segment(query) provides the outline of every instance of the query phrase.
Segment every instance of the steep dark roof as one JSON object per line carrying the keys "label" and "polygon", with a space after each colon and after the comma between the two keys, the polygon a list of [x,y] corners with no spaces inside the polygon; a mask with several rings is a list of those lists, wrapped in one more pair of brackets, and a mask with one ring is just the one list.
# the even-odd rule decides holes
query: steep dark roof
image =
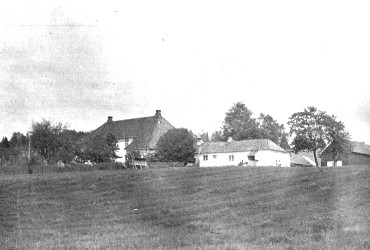
{"label": "steep dark roof", "polygon": [[124,120],[114,121],[108,121],[98,128],[92,132],[90,136],[101,135],[105,137],[110,133],[114,135],[117,139],[130,138],[134,138],[133,142],[125,149],[132,149],[130,150],[139,149],[153,149],[159,138],[161,136],[169,130],[174,128],[170,123],[161,116],[156,115],[154,116]]}
{"label": "steep dark roof", "polygon": [[201,152],[200,151],[201,154],[214,153],[222,153],[239,152],[243,152],[255,150],[270,150],[282,152],[286,152],[286,151],[276,144],[270,140],[268,139],[257,139],[253,140],[244,140],[240,141],[222,142],[209,142],[201,144],[200,148]]}

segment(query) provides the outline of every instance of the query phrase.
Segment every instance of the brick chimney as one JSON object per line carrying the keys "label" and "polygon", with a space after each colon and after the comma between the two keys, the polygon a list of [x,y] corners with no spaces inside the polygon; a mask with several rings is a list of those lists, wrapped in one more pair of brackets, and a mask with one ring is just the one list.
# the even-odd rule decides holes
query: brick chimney
{"label": "brick chimney", "polygon": [[108,116],[108,118],[107,122],[109,123],[113,122],[113,117],[112,116]]}
{"label": "brick chimney", "polygon": [[161,118],[161,110],[156,110],[155,116],[159,118],[160,116]]}

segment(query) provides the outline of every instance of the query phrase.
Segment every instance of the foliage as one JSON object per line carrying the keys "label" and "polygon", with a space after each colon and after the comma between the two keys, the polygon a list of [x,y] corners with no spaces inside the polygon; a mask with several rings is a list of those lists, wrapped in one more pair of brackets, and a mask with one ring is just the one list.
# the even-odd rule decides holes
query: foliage
{"label": "foliage", "polygon": [[168,131],[163,135],[160,138],[157,143],[156,156],[159,160],[167,162],[171,161],[176,162],[174,161],[181,162],[192,162],[194,159],[194,155],[196,150],[194,146],[196,142],[195,141],[194,137],[191,132],[184,128],[178,129],[172,129]]}
{"label": "foliage", "polygon": [[276,120],[274,120],[272,116],[261,113],[258,119],[257,126],[258,124],[258,129],[261,138],[265,138],[269,139],[279,145],[283,148],[285,149],[289,149],[289,145],[287,139],[287,133],[285,133],[285,129],[283,124],[279,124]]}
{"label": "foliage", "polygon": [[127,151],[126,155],[125,156],[125,163],[127,168],[128,168],[133,165],[133,160],[137,159],[135,158],[140,158],[141,156],[141,155],[140,151],[135,150],[133,151]]}
{"label": "foliage", "polygon": [[219,131],[214,131],[216,132],[212,133],[210,140],[210,141],[214,142],[221,141],[226,141],[227,137],[226,140],[223,136],[223,134],[222,130],[217,130]]}
{"label": "foliage", "polygon": [[287,138],[287,133],[286,133],[283,125],[274,120],[272,116],[261,113],[259,117],[256,119],[252,117],[252,113],[242,102],[236,102],[232,107],[226,114],[221,130],[214,132],[211,137],[211,141],[226,141],[230,136],[235,140],[258,139],[269,139],[279,145],[285,149],[289,149]]}
{"label": "foliage", "polygon": [[317,151],[325,148],[328,144],[333,143],[333,150],[336,152],[347,149],[347,143],[350,137],[348,132],[345,131],[344,123],[336,121],[336,117],[332,115],[328,115],[325,111],[321,111],[314,107],[307,107],[304,111],[295,113],[289,118],[290,134],[293,136],[292,147],[295,153],[302,151],[312,151],[315,159],[316,166],[318,166]]}
{"label": "foliage", "polygon": [[227,138],[231,137],[235,140],[250,139],[257,139],[261,137],[258,131],[256,121],[252,116],[252,113],[243,103],[239,102],[234,104],[232,108],[227,112],[224,120],[222,129],[223,133],[222,137],[224,141],[228,139]]}
{"label": "foliage", "polygon": [[11,145],[8,140],[7,137],[3,137],[3,138],[0,143],[0,162],[2,163],[8,161],[9,161],[11,154],[12,154],[11,149]]}
{"label": "foliage", "polygon": [[71,162],[78,153],[79,148],[78,146],[78,142],[86,133],[67,129],[67,126],[60,123],[56,123],[54,124],[50,121],[43,119],[42,122],[33,123],[32,128],[33,132],[31,138],[31,148],[36,151],[37,154],[46,160],[50,163],[54,163],[59,161],[63,161],[65,163]]}
{"label": "foliage", "polygon": [[52,124],[52,122],[44,119],[42,122],[37,122],[32,124],[32,133],[31,140],[32,148],[39,154],[48,161],[54,162],[58,161],[58,155],[60,150],[61,144],[59,138],[58,138],[62,131],[66,129],[61,123]]}
{"label": "foliage", "polygon": [[26,136],[19,132],[14,132],[10,140],[7,139],[7,137],[4,137],[0,143],[0,160],[1,164],[25,164],[27,160],[28,139]]}
{"label": "foliage", "polygon": [[91,162],[95,163],[112,162],[116,159],[120,157],[116,155],[116,151],[119,149],[118,147],[116,138],[112,134],[108,134],[105,138],[101,135],[96,135],[88,138],[85,143],[82,144],[79,152],[79,156],[83,162],[90,160]]}
{"label": "foliage", "polygon": [[209,137],[208,132],[202,132],[199,136],[202,141],[205,142],[210,142],[210,138]]}

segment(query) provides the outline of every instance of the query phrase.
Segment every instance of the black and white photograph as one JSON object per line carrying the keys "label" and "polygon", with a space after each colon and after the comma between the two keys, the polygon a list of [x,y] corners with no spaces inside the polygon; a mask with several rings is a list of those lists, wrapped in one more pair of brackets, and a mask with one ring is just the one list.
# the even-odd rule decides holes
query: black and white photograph
{"label": "black and white photograph", "polygon": [[278,249],[370,249],[370,2],[362,0],[348,1],[263,0],[259,1],[193,1],[145,0],[129,1],[15,0],[2,3],[0,16],[0,249]]}

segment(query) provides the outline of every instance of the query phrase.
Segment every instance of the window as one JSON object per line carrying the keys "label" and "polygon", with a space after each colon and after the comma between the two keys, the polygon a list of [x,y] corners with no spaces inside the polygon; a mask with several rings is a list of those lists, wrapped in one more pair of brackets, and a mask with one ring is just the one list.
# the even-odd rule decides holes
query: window
{"label": "window", "polygon": [[213,155],[213,158],[217,158],[217,155]]}
{"label": "window", "polygon": [[248,156],[248,160],[254,161],[255,160],[255,156]]}
{"label": "window", "polygon": [[203,161],[207,161],[208,159],[208,155],[203,155]]}
{"label": "window", "polygon": [[125,138],[125,146],[126,148],[129,144],[129,138]]}
{"label": "window", "polygon": [[234,161],[234,155],[229,155],[229,161]]}

